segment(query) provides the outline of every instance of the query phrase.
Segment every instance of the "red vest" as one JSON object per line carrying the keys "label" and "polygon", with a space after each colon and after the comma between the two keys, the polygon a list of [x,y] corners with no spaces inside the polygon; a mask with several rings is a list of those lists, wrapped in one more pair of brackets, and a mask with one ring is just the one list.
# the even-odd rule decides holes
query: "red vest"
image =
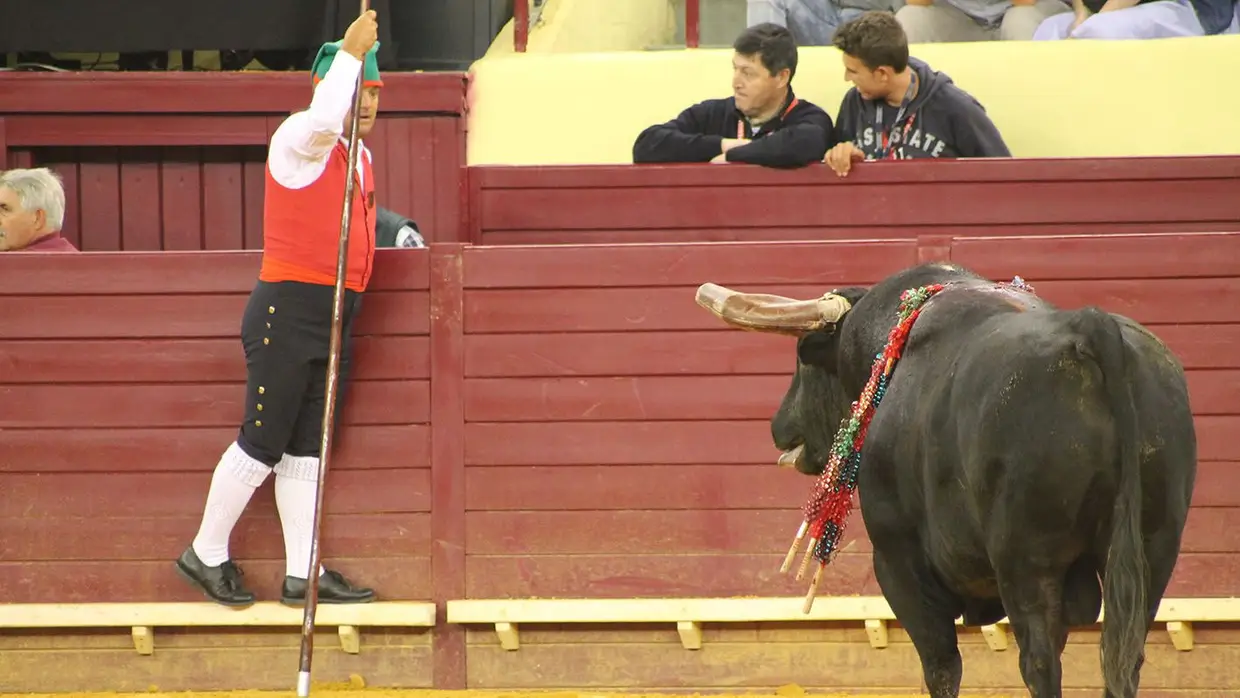
{"label": "red vest", "polygon": [[[301,189],[289,189],[276,182],[267,166],[264,208],[264,248],[259,278],[265,282],[294,281],[331,286],[335,284],[339,239],[348,155],[346,146],[339,141],[330,155],[323,173],[315,182]],[[348,247],[345,287],[358,292],[365,290],[371,277],[375,246],[375,222],[376,216],[373,168],[364,153],[359,152],[364,178],[364,187],[355,174]]]}

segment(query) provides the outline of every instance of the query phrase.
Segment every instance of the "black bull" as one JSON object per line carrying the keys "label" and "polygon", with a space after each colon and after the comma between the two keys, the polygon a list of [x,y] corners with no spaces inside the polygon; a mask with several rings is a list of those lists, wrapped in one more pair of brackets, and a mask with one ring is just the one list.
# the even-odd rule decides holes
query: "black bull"
{"label": "black bull", "polygon": [[902,291],[931,284],[951,284],[924,305],[868,430],[858,482],[861,513],[873,547],[873,570],[884,596],[919,653],[927,689],[934,698],[958,695],[963,672],[954,619],[971,626],[993,624],[1006,616],[1018,642],[1021,674],[1032,695],[1044,698],[1061,696],[1061,657],[1070,627],[1096,623],[1105,597],[1100,659],[1108,698],[1131,698],[1138,688],[1145,639],[1175,566],[1196,473],[1196,439],[1183,367],[1162,342],[1135,321],[1094,308],[1061,310],[1025,291],[993,283],[954,265],[929,264],[902,271],[869,288],[846,288],[809,301],[737,292],[705,283],[697,301],[736,328],[797,335],[797,364],[791,385],[771,423],[775,444],[801,473],[821,474],[837,427],[861,392],[896,320]]}

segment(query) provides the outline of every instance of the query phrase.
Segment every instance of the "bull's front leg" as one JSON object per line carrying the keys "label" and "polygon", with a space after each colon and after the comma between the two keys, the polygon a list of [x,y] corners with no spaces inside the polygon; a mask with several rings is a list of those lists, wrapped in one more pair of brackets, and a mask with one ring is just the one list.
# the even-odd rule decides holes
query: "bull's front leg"
{"label": "bull's front leg", "polygon": [[925,563],[924,557],[915,542],[910,541],[908,546],[891,546],[885,543],[882,549],[876,543],[873,559],[876,578],[887,601],[901,626],[905,628],[921,660],[925,684],[931,698],[956,698],[959,694],[962,677],[962,660],[959,650],[955,620],[963,611],[962,605],[942,588]]}

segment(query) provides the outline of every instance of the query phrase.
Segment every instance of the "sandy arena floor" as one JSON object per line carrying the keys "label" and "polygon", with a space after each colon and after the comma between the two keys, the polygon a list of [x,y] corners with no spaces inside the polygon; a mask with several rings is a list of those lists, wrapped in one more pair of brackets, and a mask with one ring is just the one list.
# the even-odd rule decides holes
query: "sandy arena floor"
{"label": "sandy arena floor", "polygon": [[[375,689],[361,688],[354,684],[315,684],[310,693],[310,698],[669,698],[677,693],[624,694],[581,691],[511,692],[495,691],[445,691],[405,689]],[[0,698],[68,698],[73,695],[88,698],[282,698],[296,695],[294,690],[282,691],[159,692],[121,693],[104,692],[43,694],[14,694],[0,693]],[[699,694],[706,698],[798,698],[914,698],[917,694],[856,694],[812,693],[792,686],[768,692],[717,694]],[[1002,698],[996,695],[987,698]]]}
{"label": "sandy arena floor", "polygon": [[[686,695],[666,693],[654,694],[621,694],[559,691],[535,693],[460,691],[456,692],[444,692],[417,690],[338,688],[334,687],[316,688],[310,692],[310,698],[668,698]],[[98,693],[18,694],[0,694],[0,698],[67,698],[71,697],[94,698],[283,698],[297,695],[293,689],[285,692],[274,691]],[[843,694],[805,693],[806,698],[917,698],[917,694]],[[697,694],[704,698],[771,698],[779,694],[770,693],[716,694]],[[987,696],[987,698],[1005,698],[1001,696]]]}

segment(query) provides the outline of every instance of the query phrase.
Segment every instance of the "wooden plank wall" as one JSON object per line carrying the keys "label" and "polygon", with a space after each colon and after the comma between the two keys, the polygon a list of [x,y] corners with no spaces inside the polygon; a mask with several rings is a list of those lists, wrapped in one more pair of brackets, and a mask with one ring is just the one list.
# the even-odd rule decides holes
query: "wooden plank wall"
{"label": "wooden plank wall", "polygon": [[[203,598],[178,577],[173,563],[193,538],[216,461],[234,437],[244,410],[244,359],[239,340],[239,320],[257,272],[258,256],[251,253],[160,253],[143,255],[31,255],[5,265],[0,277],[0,365],[0,578],[0,598],[8,602],[197,601]],[[428,253],[420,250],[380,251],[372,288],[358,321],[356,380],[341,402],[343,425],[325,496],[324,561],[391,600],[430,597],[430,526]],[[288,684],[298,635],[278,629],[216,633],[161,632],[155,656],[139,657],[124,633],[76,633],[68,645],[47,632],[30,639],[0,638],[0,690],[145,690],[152,684],[168,690],[219,685],[281,687]],[[429,632],[372,633],[362,655],[344,655],[328,631],[316,647],[316,676],[346,680],[350,671],[411,685],[430,685]],[[285,573],[284,546],[269,479],[257,493],[231,539],[231,551],[259,598],[276,599]],[[95,648],[88,670],[69,657],[66,649]],[[232,678],[213,676],[209,667],[229,666]]]}
{"label": "wooden plank wall", "polygon": [[[120,147],[98,146],[34,148],[28,151],[10,151],[11,162],[25,157],[36,166],[52,166],[65,180],[67,207],[64,235],[83,251],[229,250],[261,249],[266,146],[218,146]],[[414,219],[428,239],[454,240],[460,225],[455,212],[459,197],[456,187],[459,118],[451,117],[423,117],[383,116],[366,142],[374,155],[379,205]],[[270,131],[279,125],[281,119],[269,118]]]}
{"label": "wooden plank wall", "polygon": [[[693,301],[701,282],[762,286],[771,292],[810,296],[837,282],[868,284],[916,260],[915,241],[806,246],[779,245],[592,246],[468,249],[465,268],[465,385],[468,596],[566,596],[797,595],[803,585],[780,576],[781,542],[795,533],[809,482],[777,471],[767,423],[787,387],[794,360],[792,339],[726,330]],[[844,593],[877,592],[866,556],[845,554],[823,587]]]}
{"label": "wooden plank wall", "polygon": [[981,160],[906,163],[864,163],[842,179],[823,166],[781,171],[747,166],[706,167],[678,165],[469,168],[469,241],[482,244],[560,244],[698,241],[862,239],[892,237],[930,239],[960,234],[993,235],[996,228],[1009,235],[1084,234],[1234,230],[1240,225],[1240,199],[1232,194],[1240,184],[1240,156],[1221,157]]}
{"label": "wooden plank wall", "polygon": [[[28,74],[0,74],[0,167],[51,166],[65,179],[67,205],[64,235],[84,251],[235,250],[261,248],[266,145],[271,134],[291,111],[303,108],[310,94],[304,74],[266,73],[216,74],[186,73],[57,74],[33,81]],[[460,237],[464,163],[463,75],[402,73],[388,77],[382,115],[366,142],[374,156],[379,204],[416,220],[427,241],[452,241]]]}
{"label": "wooden plank wall", "polygon": [[[792,339],[730,330],[693,303],[694,288],[704,281],[805,298],[838,285],[870,282],[920,259],[951,259],[1003,280],[1019,273],[1047,297],[1068,307],[1095,302],[1150,324],[1188,366],[1202,462],[1194,505],[1172,596],[1231,596],[1240,592],[1239,450],[1229,435],[1239,430],[1240,233],[1141,236],[985,238],[964,234],[925,245],[913,240],[495,247],[436,244],[431,251],[381,251],[374,292],[360,326],[359,382],[344,406],[347,424],[327,503],[326,554],[387,598],[592,597],[802,594],[804,585],[777,574],[812,481],[775,467],[768,423],[794,367]],[[258,263],[254,252],[0,256],[0,429],[0,596],[16,601],[192,599],[170,565],[192,534],[215,460],[240,415],[238,317]],[[490,629],[441,626],[428,633],[367,635],[360,656],[340,656],[323,641],[325,677],[360,672],[371,686],[434,685],[441,688],[689,690],[766,689],[793,682],[808,688],[916,690],[920,680],[913,650],[898,628],[887,651],[871,650],[859,625],[758,624],[709,629],[701,652],[680,649],[674,627],[523,627],[520,651],[503,652]],[[171,649],[140,659],[117,633],[29,633],[0,639],[0,676],[26,677],[10,690],[285,687],[296,644],[295,632],[213,633],[175,633]],[[1150,634],[1145,689],[1185,698],[1240,685],[1240,631],[1199,627],[1193,652],[1175,653],[1161,632]],[[238,556],[265,597],[277,591],[283,547],[269,494],[262,494],[234,541]],[[966,687],[1014,691],[1021,685],[1014,652],[991,653],[976,633],[965,633]],[[861,522],[855,521],[852,549],[831,567],[822,594],[876,593]],[[1064,674],[1078,696],[1098,687],[1096,634],[1074,634]],[[108,650],[108,660],[52,673],[72,648]],[[192,663],[238,668],[209,674]]]}

